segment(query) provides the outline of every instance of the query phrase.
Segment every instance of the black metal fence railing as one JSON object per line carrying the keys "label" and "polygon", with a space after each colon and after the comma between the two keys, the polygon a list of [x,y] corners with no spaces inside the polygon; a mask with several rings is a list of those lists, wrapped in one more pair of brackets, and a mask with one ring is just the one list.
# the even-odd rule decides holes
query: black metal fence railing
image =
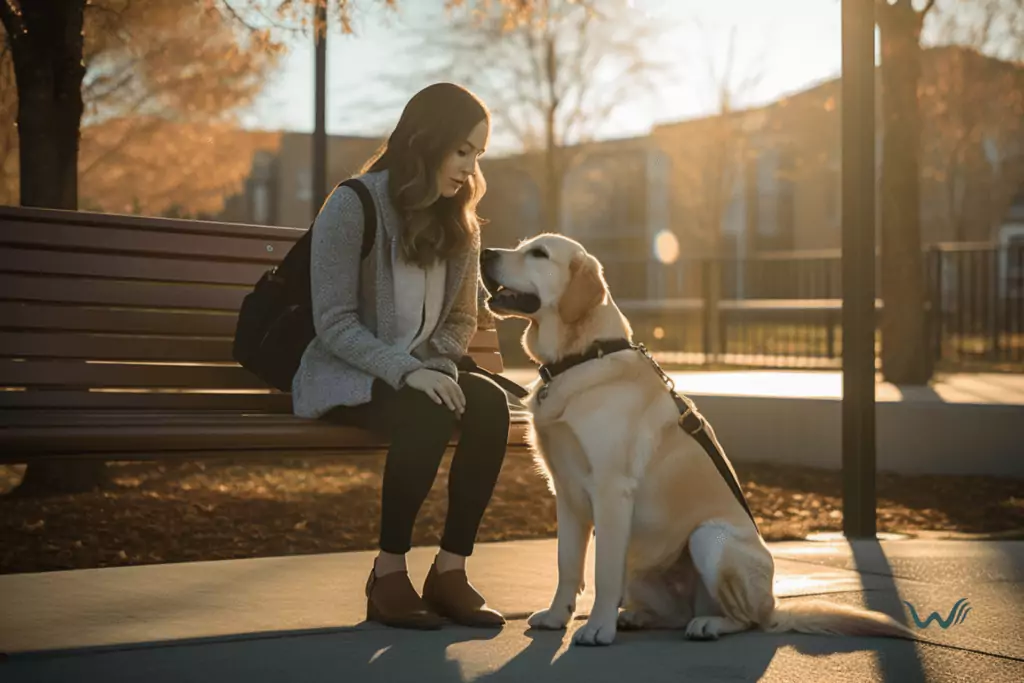
{"label": "black metal fence railing", "polygon": [[[747,259],[690,259],[667,265],[652,261],[625,261],[603,258],[605,274],[618,305],[630,319],[638,337],[666,362],[684,365],[727,365],[780,367],[840,367],[842,350],[841,317],[841,259],[838,251],[762,255]],[[983,369],[1024,371],[1024,245],[1001,246],[989,245],[940,245],[926,249],[922,276],[926,281],[927,345],[940,369]],[[879,280],[876,284],[878,320],[885,300]],[[880,348],[880,333],[876,332],[876,348]]]}
{"label": "black metal fence railing", "polygon": [[982,363],[1008,364],[1014,367],[1024,363],[1024,244],[1010,247],[973,246],[951,247],[930,252],[927,262],[931,297],[938,305],[932,320],[932,346],[937,358],[955,365]]}

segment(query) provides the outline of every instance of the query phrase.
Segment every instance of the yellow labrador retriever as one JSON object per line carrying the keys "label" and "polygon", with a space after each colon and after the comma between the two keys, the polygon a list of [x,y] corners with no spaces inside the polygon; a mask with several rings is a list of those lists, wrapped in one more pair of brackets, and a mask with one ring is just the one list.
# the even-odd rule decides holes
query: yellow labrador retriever
{"label": "yellow labrador retriever", "polygon": [[[631,327],[609,294],[599,262],[578,243],[563,236],[546,234],[530,239],[513,250],[487,249],[482,256],[483,280],[490,294],[488,306],[499,317],[524,317],[531,322],[523,337],[524,348],[542,367],[542,382],[525,401],[532,415],[531,438],[556,499],[558,583],[550,606],[528,618],[531,628],[563,629],[574,615],[577,595],[583,590],[584,562],[592,530],[595,537],[595,603],[589,618],[573,637],[578,644],[611,644],[618,628],[685,628],[688,638],[708,639],[753,628],[774,632],[794,630],[810,633],[915,637],[911,631],[885,614],[822,602],[780,602],[773,593],[774,560],[745,509],[699,443],[679,426],[680,412],[661,376],[645,355],[620,343],[632,339]],[[622,349],[601,355],[595,349],[617,347]],[[560,368],[562,372],[545,377],[544,369]]]}

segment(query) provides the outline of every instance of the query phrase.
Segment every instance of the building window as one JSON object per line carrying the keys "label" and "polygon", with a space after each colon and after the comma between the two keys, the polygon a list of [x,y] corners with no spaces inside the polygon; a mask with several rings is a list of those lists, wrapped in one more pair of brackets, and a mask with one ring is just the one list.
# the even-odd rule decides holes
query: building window
{"label": "building window", "polygon": [[268,224],[270,220],[269,191],[265,182],[259,182],[253,187],[251,213],[252,222],[256,224]]}
{"label": "building window", "polygon": [[312,185],[311,168],[300,169],[296,177],[297,185],[296,196],[299,201],[310,201],[312,198]]}
{"label": "building window", "polygon": [[762,152],[758,157],[756,166],[758,199],[757,231],[760,235],[773,236],[779,233],[778,219],[780,186],[779,177],[780,167],[778,150],[770,149]]}

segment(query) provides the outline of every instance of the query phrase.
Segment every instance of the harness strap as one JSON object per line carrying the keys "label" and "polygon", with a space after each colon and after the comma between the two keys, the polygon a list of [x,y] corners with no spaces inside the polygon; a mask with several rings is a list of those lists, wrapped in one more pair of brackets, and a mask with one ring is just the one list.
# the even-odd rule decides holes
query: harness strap
{"label": "harness strap", "polygon": [[746,500],[734,469],[725,457],[723,450],[710,424],[697,408],[692,400],[676,392],[673,380],[664,372],[643,344],[636,344],[626,339],[596,340],[585,352],[565,357],[554,363],[542,365],[539,370],[543,384],[537,399],[542,400],[546,397],[548,386],[556,376],[582,363],[600,358],[609,353],[629,349],[636,350],[645,356],[667,387],[680,413],[678,420],[679,427],[696,440],[711,460],[737,500],[742,506],[759,534],[760,530]]}
{"label": "harness strap", "polygon": [[758,526],[741,488],[735,471],[727,460],[710,424],[698,410],[691,400],[682,397],[672,389],[671,394],[680,412],[679,426],[698,442],[716,467],[719,473],[730,488],[734,496],[743,507],[758,533],[760,534]]}
{"label": "harness strap", "polygon": [[507,392],[520,399],[524,398],[530,393],[527,389],[515,382],[502,375],[491,372],[478,365],[472,357],[467,355],[460,358],[457,364],[458,369],[463,372],[470,372],[480,374],[489,378]]}

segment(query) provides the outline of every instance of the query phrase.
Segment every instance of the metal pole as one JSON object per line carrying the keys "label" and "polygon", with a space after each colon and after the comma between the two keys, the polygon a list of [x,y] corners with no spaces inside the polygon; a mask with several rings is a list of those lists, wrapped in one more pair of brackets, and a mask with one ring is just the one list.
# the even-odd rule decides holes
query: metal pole
{"label": "metal pole", "polygon": [[327,144],[325,124],[326,118],[326,86],[327,0],[318,0],[315,10],[314,31],[315,75],[315,123],[312,141],[311,198],[311,217],[315,217],[322,205],[325,198],[326,186],[326,168]]}
{"label": "metal pole", "polygon": [[876,533],[876,507],[875,336],[875,79],[874,0],[842,0],[842,279],[843,390],[842,415],[843,529],[847,538],[874,538]]}

